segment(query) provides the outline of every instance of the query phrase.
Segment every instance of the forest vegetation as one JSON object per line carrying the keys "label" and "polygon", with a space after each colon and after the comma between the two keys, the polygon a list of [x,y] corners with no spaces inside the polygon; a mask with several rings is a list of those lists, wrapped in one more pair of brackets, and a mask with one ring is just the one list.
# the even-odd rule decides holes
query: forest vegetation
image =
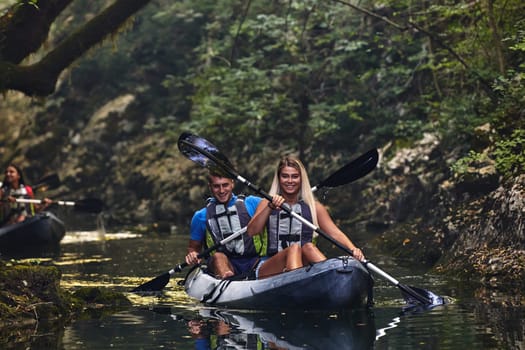
{"label": "forest vegetation", "polygon": [[[110,222],[122,224],[165,221],[186,226],[193,210],[202,206],[206,191],[203,171],[186,160],[177,150],[176,141],[181,132],[188,130],[206,137],[223,150],[242,175],[267,187],[277,157],[290,152],[298,154],[318,180],[369,148],[380,148],[383,166],[397,157],[401,150],[411,148],[431,136],[437,145],[418,166],[407,164],[403,175],[437,174],[431,179],[429,196],[419,195],[431,212],[446,216],[436,195],[444,183],[457,182],[488,165],[492,169],[490,181],[473,184],[488,188],[473,196],[484,195],[502,185],[511,184],[525,171],[525,4],[522,0],[426,1],[386,0],[344,1],[340,0],[274,1],[255,0],[235,1],[136,1],[13,0],[0,2],[0,89],[3,93],[0,109],[4,131],[0,137],[1,162],[19,161],[33,179],[47,172],[58,172],[64,182],[60,193],[75,196],[94,194],[108,203]],[[399,176],[384,170],[355,187],[331,195],[338,203],[333,216],[352,218],[375,206],[369,202],[386,194],[372,186]],[[427,183],[423,181],[411,192],[417,194]],[[413,203],[414,214],[426,206]],[[408,219],[406,215],[392,218],[397,222]],[[468,192],[456,198],[473,198]]]}

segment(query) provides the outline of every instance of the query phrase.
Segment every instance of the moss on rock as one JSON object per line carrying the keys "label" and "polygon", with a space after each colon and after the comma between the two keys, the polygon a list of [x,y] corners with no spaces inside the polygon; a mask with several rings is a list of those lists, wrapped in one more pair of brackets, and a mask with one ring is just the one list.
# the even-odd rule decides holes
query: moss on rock
{"label": "moss on rock", "polygon": [[[131,302],[122,294],[102,288],[82,288],[72,293],[60,288],[61,271],[55,266],[46,266],[34,263],[25,263],[0,261],[0,344],[11,344],[15,338],[18,343],[31,338],[37,324],[39,329],[54,329],[46,334],[58,334],[58,330],[63,329],[63,325],[75,318],[88,314],[93,317],[92,309],[100,313],[111,313],[130,306]],[[55,342],[57,339],[48,339],[47,341]]]}
{"label": "moss on rock", "polygon": [[69,317],[75,310],[79,310],[79,303],[75,300],[66,292],[60,288],[60,283],[61,273],[55,266],[44,266],[25,263],[10,263],[0,262],[0,326],[21,323],[26,323],[31,321],[36,322],[41,319],[52,320]]}

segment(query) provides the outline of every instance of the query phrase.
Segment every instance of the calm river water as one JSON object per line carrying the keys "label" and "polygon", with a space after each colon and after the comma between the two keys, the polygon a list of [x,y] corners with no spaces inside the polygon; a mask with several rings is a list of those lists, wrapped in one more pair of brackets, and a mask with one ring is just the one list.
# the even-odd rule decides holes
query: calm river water
{"label": "calm river water", "polygon": [[[375,252],[373,248],[362,244],[369,259],[382,269],[406,284],[428,289],[449,299],[452,303],[423,312],[403,313],[404,302],[398,289],[377,275],[375,289],[375,306],[369,311],[362,311],[346,314],[244,312],[207,308],[188,298],[177,282],[184,274],[173,276],[162,297],[142,297],[129,293],[134,306],[128,310],[111,315],[78,320],[66,326],[49,349],[459,349],[525,349],[525,308],[511,306],[514,296],[488,292],[437,276],[431,275],[416,266],[402,268],[386,255]],[[63,287],[70,289],[84,285],[99,286],[125,292],[167,271],[176,264],[183,261],[188,237],[186,234],[172,234],[165,237],[142,237],[127,233],[100,233],[92,231],[69,232],[63,242],[60,257],[54,260],[63,272]],[[30,342],[14,344],[14,348],[33,348]],[[358,242],[366,242],[366,232],[352,238]],[[35,329],[35,336],[47,336],[39,331]]]}

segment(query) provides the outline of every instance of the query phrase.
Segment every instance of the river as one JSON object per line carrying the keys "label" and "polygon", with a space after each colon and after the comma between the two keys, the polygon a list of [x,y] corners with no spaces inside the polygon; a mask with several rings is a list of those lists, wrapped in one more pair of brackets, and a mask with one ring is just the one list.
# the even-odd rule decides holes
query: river
{"label": "river", "polygon": [[[194,300],[189,299],[177,282],[184,277],[184,272],[172,277],[162,296],[138,296],[127,291],[167,271],[179,262],[183,262],[188,236],[177,232],[165,236],[145,237],[127,232],[77,231],[68,232],[61,246],[60,256],[53,259],[63,273],[62,286],[70,290],[80,286],[99,286],[126,293],[134,305],[130,309],[110,315],[96,315],[66,324],[60,334],[49,335],[45,330],[35,329],[35,337],[52,337],[45,347],[52,349],[302,349],[525,349],[525,313],[523,307],[512,306],[513,295],[505,295],[493,290],[488,292],[461,282],[429,274],[424,267],[414,265],[402,267],[387,255],[379,253],[372,247],[362,245],[367,256],[373,263],[405,284],[427,289],[447,298],[449,304],[424,311],[405,312],[403,300],[399,289],[377,275],[375,281],[375,304],[373,308],[344,314],[264,312],[235,311],[204,307]],[[13,348],[35,348],[34,340],[15,344]],[[366,241],[367,232],[351,237],[358,242]]]}

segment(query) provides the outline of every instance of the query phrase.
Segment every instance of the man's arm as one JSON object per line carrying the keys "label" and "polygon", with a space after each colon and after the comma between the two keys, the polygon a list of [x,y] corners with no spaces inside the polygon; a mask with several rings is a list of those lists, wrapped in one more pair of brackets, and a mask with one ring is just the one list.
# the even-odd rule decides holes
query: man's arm
{"label": "man's arm", "polygon": [[193,252],[200,253],[202,249],[202,242],[193,240],[190,239],[188,247],[188,253]]}
{"label": "man's arm", "polygon": [[188,265],[194,265],[200,263],[200,258],[199,260],[198,255],[201,251],[202,247],[202,243],[203,242],[190,239],[188,247],[188,254],[186,255],[185,260]]}

